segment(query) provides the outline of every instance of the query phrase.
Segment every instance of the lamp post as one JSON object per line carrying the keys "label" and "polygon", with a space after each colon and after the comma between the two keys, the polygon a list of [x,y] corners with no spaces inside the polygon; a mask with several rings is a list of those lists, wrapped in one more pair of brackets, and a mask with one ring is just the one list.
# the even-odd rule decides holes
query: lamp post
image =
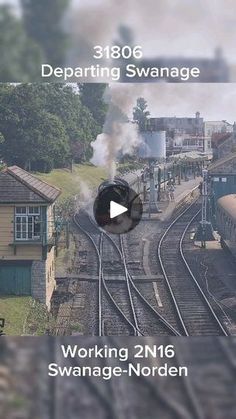
{"label": "lamp post", "polygon": [[181,163],[179,159],[178,161],[178,185],[182,184],[181,183]]}
{"label": "lamp post", "polygon": [[158,165],[158,170],[157,183],[158,187],[157,196],[157,201],[160,201],[161,197],[161,169]]}
{"label": "lamp post", "polygon": [[187,181],[187,157],[185,154],[184,161],[184,180]]}
{"label": "lamp post", "polygon": [[165,162],[163,168],[163,173],[164,187],[164,192],[166,190],[165,179],[166,168],[165,167]]}
{"label": "lamp post", "polygon": [[177,176],[176,169],[176,163],[177,162],[173,161],[173,174],[174,184],[176,180],[176,174]]}

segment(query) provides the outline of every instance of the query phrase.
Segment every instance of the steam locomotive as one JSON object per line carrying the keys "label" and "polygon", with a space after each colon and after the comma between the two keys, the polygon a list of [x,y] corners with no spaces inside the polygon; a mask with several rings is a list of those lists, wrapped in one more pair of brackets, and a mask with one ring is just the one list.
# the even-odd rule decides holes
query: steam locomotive
{"label": "steam locomotive", "polygon": [[236,194],[231,194],[222,197],[218,199],[216,209],[216,221],[218,232],[221,237],[221,243],[222,247],[227,247],[236,259]]}
{"label": "steam locomotive", "polygon": [[[116,177],[112,180],[106,180],[99,185],[98,190],[98,194],[96,199],[94,203],[94,210],[95,218],[98,224],[102,227],[106,227],[107,231],[109,231],[109,225],[111,225],[113,230],[116,225],[118,229],[122,227],[122,231],[128,232],[139,222],[142,212],[142,203],[140,199],[138,194],[134,191],[124,179]],[[126,208],[125,214],[120,217],[110,217],[110,206],[111,200],[118,204]]]}
{"label": "steam locomotive", "polygon": [[118,185],[119,186],[125,186],[123,187],[128,188],[129,186],[128,182],[127,182],[123,179],[119,177],[115,176],[113,180],[106,180],[100,184],[100,186],[98,188],[98,193],[102,192],[105,188]]}
{"label": "steam locomotive", "polygon": [[99,185],[98,190],[98,196],[95,201],[94,206],[94,211],[96,215],[95,218],[99,225],[102,226],[108,225],[113,223],[114,225],[115,220],[110,219],[110,202],[114,201],[119,204],[124,206],[128,206],[129,200],[129,186],[127,182],[119,177],[116,177],[112,180],[106,180]]}

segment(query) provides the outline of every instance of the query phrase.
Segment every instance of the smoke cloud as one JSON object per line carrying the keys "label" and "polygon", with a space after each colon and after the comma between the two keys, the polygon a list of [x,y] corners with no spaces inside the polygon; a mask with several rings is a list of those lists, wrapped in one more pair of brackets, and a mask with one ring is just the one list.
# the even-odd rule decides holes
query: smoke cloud
{"label": "smoke cloud", "polygon": [[92,144],[93,150],[93,156],[91,162],[96,165],[106,167],[111,179],[115,176],[116,162],[120,154],[133,153],[137,145],[139,145],[141,140],[138,134],[137,125],[126,121],[132,117],[132,111],[138,97],[144,97],[148,105],[148,109],[153,117],[173,116],[188,117],[194,116],[196,111],[200,111],[202,117],[206,120],[221,120],[225,119],[232,123],[235,119],[235,112],[232,106],[236,99],[236,84],[180,84],[157,83],[155,84],[112,84],[105,93],[105,99],[109,104],[109,108],[104,126],[103,131]]}
{"label": "smoke cloud", "polygon": [[107,168],[110,179],[114,178],[116,171],[116,163],[117,159],[120,155],[131,154],[140,142],[137,124],[130,122],[127,116],[133,103],[134,97],[133,95],[128,95],[125,86],[120,85],[111,85],[105,92],[104,98],[109,105],[109,107],[103,129],[103,133],[97,136],[96,140],[91,144],[93,148],[93,156],[91,160],[92,163],[98,166],[102,166]]}
{"label": "smoke cloud", "polygon": [[79,212],[80,209],[82,209],[89,213],[92,217],[93,211],[92,211],[94,199],[95,195],[96,197],[96,192],[90,188],[90,186],[85,182],[80,180],[79,182],[80,192],[78,196],[76,198],[76,212]]}

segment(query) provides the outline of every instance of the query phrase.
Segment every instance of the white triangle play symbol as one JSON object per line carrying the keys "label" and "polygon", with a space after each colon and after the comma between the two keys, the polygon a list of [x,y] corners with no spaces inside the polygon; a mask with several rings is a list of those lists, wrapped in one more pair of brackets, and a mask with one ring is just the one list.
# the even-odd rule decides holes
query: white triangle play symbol
{"label": "white triangle play symbol", "polygon": [[128,211],[129,210],[125,207],[113,201],[110,201],[110,217],[111,219],[116,217]]}

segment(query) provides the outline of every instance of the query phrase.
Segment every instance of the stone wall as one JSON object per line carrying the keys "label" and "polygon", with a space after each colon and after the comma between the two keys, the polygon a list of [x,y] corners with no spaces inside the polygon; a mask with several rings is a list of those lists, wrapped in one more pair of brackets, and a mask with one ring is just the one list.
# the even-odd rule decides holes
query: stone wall
{"label": "stone wall", "polygon": [[50,309],[50,301],[54,290],[56,285],[55,276],[55,249],[53,246],[48,253],[47,255],[46,268],[46,279],[47,277],[46,286],[46,304]]}
{"label": "stone wall", "polygon": [[[48,261],[33,261],[31,271],[31,277],[32,287],[31,285],[32,293],[32,297],[37,300],[46,305],[49,311],[50,309],[50,302],[53,291],[55,287],[55,275],[49,275],[48,270]],[[52,254],[51,254],[49,259],[53,259]]]}

